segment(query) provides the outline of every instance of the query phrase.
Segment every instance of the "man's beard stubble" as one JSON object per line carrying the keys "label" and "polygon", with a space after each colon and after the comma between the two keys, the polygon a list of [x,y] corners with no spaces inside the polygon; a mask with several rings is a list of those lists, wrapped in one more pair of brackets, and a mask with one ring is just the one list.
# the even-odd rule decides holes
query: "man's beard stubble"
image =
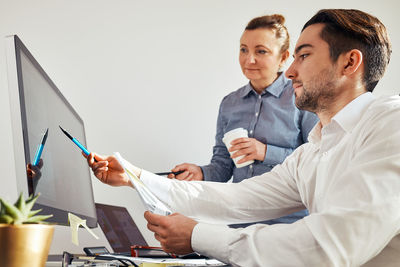
{"label": "man's beard stubble", "polygon": [[303,92],[298,96],[296,96],[295,101],[296,106],[300,109],[310,111],[315,113],[323,111],[327,109],[330,104],[334,103],[336,96],[335,90],[337,86],[336,87],[335,74],[335,68],[322,70],[318,75],[315,75],[313,79],[308,82],[306,87],[303,83]]}

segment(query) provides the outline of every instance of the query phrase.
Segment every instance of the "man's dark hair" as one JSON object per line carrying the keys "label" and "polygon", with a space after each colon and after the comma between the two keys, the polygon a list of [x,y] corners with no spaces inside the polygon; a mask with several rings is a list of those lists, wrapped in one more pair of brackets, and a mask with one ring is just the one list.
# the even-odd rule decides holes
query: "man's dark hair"
{"label": "man's dark hair", "polygon": [[321,38],[328,43],[330,50],[330,57],[335,63],[340,55],[354,49],[360,50],[363,56],[364,66],[364,75],[363,80],[368,91],[372,92],[378,82],[382,77],[390,60],[391,50],[391,44],[385,26],[375,17],[359,10],[347,9],[322,9],[304,25],[302,31],[309,26],[314,24],[321,23],[326,24],[320,34]]}

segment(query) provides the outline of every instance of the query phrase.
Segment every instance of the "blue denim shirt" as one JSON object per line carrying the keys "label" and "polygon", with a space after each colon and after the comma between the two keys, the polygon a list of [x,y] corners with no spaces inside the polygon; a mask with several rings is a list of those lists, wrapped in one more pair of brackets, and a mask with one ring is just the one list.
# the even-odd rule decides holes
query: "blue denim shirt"
{"label": "blue denim shirt", "polygon": [[[227,182],[233,175],[233,182],[236,183],[248,178],[262,174],[271,170],[274,166],[283,162],[286,157],[290,154],[299,146],[306,142],[310,131],[319,120],[317,116],[313,113],[300,110],[296,107],[294,102],[295,98],[291,80],[287,79],[283,72],[271,85],[264,89],[262,93],[258,94],[252,87],[250,83],[224,97],[220,105],[219,113],[217,123],[217,131],[215,139],[215,145],[213,149],[213,155],[210,164],[201,167],[205,181]],[[258,140],[267,145],[267,151],[264,161],[256,161],[252,164],[241,168],[236,168],[222,139],[225,133],[236,128],[243,128],[248,130],[249,136]],[[307,210],[303,210],[280,218],[263,222],[267,224],[286,223],[291,223],[308,215]],[[238,224],[230,227],[244,227],[250,224]]]}
{"label": "blue denim shirt", "polygon": [[[283,72],[271,85],[264,89],[260,95],[253,89],[250,83],[224,97],[220,105],[219,113],[217,123],[217,130],[211,163],[201,167],[205,181],[227,182],[233,175],[233,182],[239,182],[244,179],[259,175],[269,171],[276,165],[282,163],[286,157],[294,151],[297,147],[306,142],[310,131],[318,121],[318,117],[313,113],[300,110],[295,106],[294,100],[295,98],[291,80],[287,79]],[[236,168],[222,139],[225,133],[233,129],[241,127],[248,130],[249,136],[267,145],[267,151],[264,161],[256,161],[252,164],[241,168]]]}

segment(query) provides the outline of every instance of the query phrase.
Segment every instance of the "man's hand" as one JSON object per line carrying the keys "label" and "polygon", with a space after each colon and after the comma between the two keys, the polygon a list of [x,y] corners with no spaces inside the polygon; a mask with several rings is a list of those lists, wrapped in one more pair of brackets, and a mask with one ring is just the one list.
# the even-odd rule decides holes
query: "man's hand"
{"label": "man's hand", "polygon": [[267,145],[253,138],[249,138],[243,137],[242,138],[238,138],[232,141],[231,144],[232,145],[230,149],[229,150],[230,152],[237,151],[233,154],[232,154],[231,158],[235,158],[243,155],[245,156],[236,163],[238,164],[251,160],[255,160],[264,161],[267,150]]}
{"label": "man's hand", "polygon": [[168,216],[165,216],[154,214],[148,211],[146,211],[144,215],[145,219],[149,222],[147,226],[150,231],[154,232],[154,236],[160,243],[162,248],[165,252],[177,254],[182,255],[188,254],[193,252],[191,245],[191,240],[192,232],[197,222],[189,218],[178,213],[173,214]]}
{"label": "man's hand", "polygon": [[113,186],[131,186],[133,187],[123,168],[118,161],[115,156],[110,156],[106,157],[91,153],[87,157],[83,152],[82,155],[87,158],[88,165],[91,167],[94,174],[100,181],[106,184]]}
{"label": "man's hand", "polygon": [[168,178],[175,178],[179,180],[194,181],[200,181],[204,180],[202,171],[200,167],[194,164],[187,163],[183,163],[176,166],[171,170],[173,172],[184,171],[184,172],[176,176],[173,174],[168,175]]}
{"label": "man's hand", "polygon": [[43,159],[40,159],[38,165],[32,165],[30,162],[27,166],[27,169],[28,185],[29,194],[35,194],[36,188],[37,185],[42,175],[41,169],[43,166]]}

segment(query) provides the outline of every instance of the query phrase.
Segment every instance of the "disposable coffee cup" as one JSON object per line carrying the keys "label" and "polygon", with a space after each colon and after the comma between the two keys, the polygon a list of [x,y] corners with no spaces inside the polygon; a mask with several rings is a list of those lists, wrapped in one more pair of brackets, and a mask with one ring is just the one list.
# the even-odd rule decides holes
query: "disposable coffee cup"
{"label": "disposable coffee cup", "polygon": [[[234,151],[230,152],[229,150],[232,145],[230,143],[234,140],[238,138],[244,137],[248,137],[248,132],[246,129],[242,128],[236,128],[224,134],[224,136],[222,140],[226,146],[230,154],[231,155],[237,151]],[[236,167],[239,168],[247,166],[255,162],[254,161],[254,160],[247,161],[239,164],[237,164],[238,161],[244,157],[244,155],[232,159],[234,162]]]}

